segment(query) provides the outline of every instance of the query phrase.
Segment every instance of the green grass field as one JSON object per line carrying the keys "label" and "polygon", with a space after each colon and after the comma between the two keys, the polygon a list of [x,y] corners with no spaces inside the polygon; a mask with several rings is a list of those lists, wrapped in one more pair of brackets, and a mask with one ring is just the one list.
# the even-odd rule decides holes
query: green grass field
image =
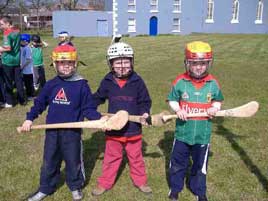
{"label": "green grass field", "polygon": [[[183,57],[185,43],[195,40],[202,40],[210,43],[215,53],[214,65],[211,71],[219,80],[225,98],[223,109],[235,107],[246,103],[252,100],[257,100],[260,104],[259,112],[253,117],[245,119],[231,118],[218,118],[214,120],[213,130],[207,180],[208,190],[207,194],[210,201],[268,201],[268,89],[268,35],[218,35],[194,34],[187,36],[169,36],[124,38],[124,41],[132,45],[135,51],[135,69],[144,79],[150,92],[153,103],[151,113],[158,113],[169,108],[165,101],[173,80],[177,74],[184,72]],[[113,201],[140,201],[147,200],[162,201],[167,200],[168,188],[167,176],[170,152],[172,147],[173,135],[175,123],[173,122],[161,128],[145,128],[143,141],[144,155],[148,176],[148,181],[153,190],[152,196],[146,196],[139,192],[132,184],[126,159],[124,160],[118,175],[114,188],[98,198],[91,197],[91,190],[95,186],[97,178],[100,174],[104,148],[104,133],[90,130],[84,130],[83,138],[84,146],[84,155],[86,174],[86,184],[83,190],[86,200]],[[16,129],[24,120],[26,112],[30,109],[32,102],[25,106],[18,105],[13,108],[0,110],[1,119],[0,130],[0,201],[14,201],[23,200],[37,189],[39,182],[39,174],[42,161],[44,131],[35,131],[25,134],[17,134]],[[79,72],[88,80],[93,92],[96,90],[102,78],[108,71],[105,58],[107,48],[110,43],[110,38],[75,38],[73,42],[77,46],[81,60],[89,66],[79,66]],[[63,174],[62,181],[59,185],[57,192],[47,199],[60,201],[71,200],[71,195],[64,181],[64,162],[62,168]],[[56,44],[56,40],[47,35],[42,38],[51,45],[44,50],[47,78],[51,78],[55,75],[53,68],[49,66],[50,62],[49,56],[52,49]],[[185,186],[180,198],[185,201],[192,201],[196,199]],[[34,122],[38,124],[45,122],[45,113]],[[105,111],[105,105],[98,110]]]}

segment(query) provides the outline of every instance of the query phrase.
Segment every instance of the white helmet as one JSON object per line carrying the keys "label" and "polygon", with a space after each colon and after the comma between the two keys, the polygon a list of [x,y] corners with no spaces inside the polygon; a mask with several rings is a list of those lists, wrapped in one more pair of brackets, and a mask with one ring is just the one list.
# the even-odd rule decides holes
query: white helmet
{"label": "white helmet", "polygon": [[122,42],[118,42],[116,43],[112,43],[114,44],[110,45],[107,51],[107,60],[109,64],[110,65],[111,65],[110,61],[113,59],[122,57],[131,58],[132,58],[132,62],[134,57],[134,52],[131,46],[126,43]]}
{"label": "white helmet", "polygon": [[[127,77],[132,74],[133,70],[134,60],[134,52],[131,46],[126,43],[122,42],[116,42],[112,44],[111,44],[108,49],[107,52],[107,57],[106,55],[108,65],[109,65],[111,72],[118,78],[123,78]],[[122,76],[123,75],[117,75],[114,70],[112,66],[112,60],[117,58],[129,58],[131,61],[131,70],[126,74]]]}

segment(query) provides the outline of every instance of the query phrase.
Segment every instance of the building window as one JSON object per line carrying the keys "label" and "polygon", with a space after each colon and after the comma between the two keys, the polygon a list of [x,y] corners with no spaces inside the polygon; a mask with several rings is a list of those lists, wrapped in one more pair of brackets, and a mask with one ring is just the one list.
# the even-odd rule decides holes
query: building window
{"label": "building window", "polygon": [[172,32],[180,32],[180,19],[178,18],[173,18],[173,28]]}
{"label": "building window", "polygon": [[158,12],[158,0],[150,0],[150,12]]}
{"label": "building window", "polygon": [[128,12],[136,12],[136,0],[128,0]]}
{"label": "building window", "polygon": [[208,0],[208,6],[207,13],[207,17],[205,22],[208,23],[214,23],[214,0]]}
{"label": "building window", "polygon": [[233,3],[232,14],[232,18],[231,23],[239,23],[239,0],[234,0]]}
{"label": "building window", "polygon": [[181,13],[181,0],[174,0],[173,5],[173,13]]}
{"label": "building window", "polygon": [[129,18],[128,21],[128,32],[136,32],[136,20],[133,18]]}
{"label": "building window", "polygon": [[258,2],[257,9],[257,14],[255,22],[255,24],[262,24],[263,12],[263,0],[259,0]]}

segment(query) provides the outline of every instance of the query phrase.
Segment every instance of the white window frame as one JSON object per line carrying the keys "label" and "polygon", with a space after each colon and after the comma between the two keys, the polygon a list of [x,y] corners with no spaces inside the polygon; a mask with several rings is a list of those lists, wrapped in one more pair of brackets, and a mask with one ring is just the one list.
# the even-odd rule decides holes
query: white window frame
{"label": "white window frame", "polygon": [[181,0],[174,0],[173,3],[173,13],[181,13]]}
{"label": "white window frame", "polygon": [[175,33],[180,33],[181,31],[181,23],[180,18],[173,18],[173,28],[172,32]]}
{"label": "white window frame", "polygon": [[129,18],[128,21],[128,33],[132,33],[136,32],[136,19],[134,18]]}
{"label": "white window frame", "polygon": [[131,13],[136,13],[136,0],[128,0],[128,12]]}
{"label": "white window frame", "polygon": [[158,9],[158,0],[150,0],[150,12],[152,13],[159,12]]}
{"label": "white window frame", "polygon": [[259,0],[258,2],[257,9],[257,14],[255,22],[255,24],[262,24],[263,23],[262,18],[263,20],[263,11],[264,5],[263,0]]}
{"label": "white window frame", "polygon": [[234,0],[233,3],[232,14],[232,18],[231,22],[232,24],[235,23],[239,23],[239,0]]}
{"label": "white window frame", "polygon": [[207,17],[205,21],[207,23],[214,23],[214,0],[208,0],[207,9]]}

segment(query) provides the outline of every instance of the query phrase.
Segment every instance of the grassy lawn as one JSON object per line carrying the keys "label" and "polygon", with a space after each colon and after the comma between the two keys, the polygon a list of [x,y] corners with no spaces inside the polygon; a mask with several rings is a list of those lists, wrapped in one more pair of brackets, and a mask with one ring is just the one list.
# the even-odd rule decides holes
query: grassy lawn
{"label": "grassy lawn", "polygon": [[[217,35],[195,34],[187,36],[169,36],[124,38],[124,41],[132,45],[135,51],[135,70],[144,78],[153,101],[152,113],[158,113],[168,108],[165,101],[173,80],[177,74],[184,72],[183,57],[185,43],[195,40],[203,40],[210,43],[215,53],[214,65],[211,71],[220,82],[225,99],[223,108],[231,108],[244,104],[252,100],[260,102],[260,109],[254,117],[246,119],[230,118],[216,118],[214,122],[210,157],[207,180],[208,188],[208,197],[210,201],[268,201],[268,116],[268,35]],[[124,160],[118,175],[116,183],[112,190],[97,198],[91,197],[91,190],[95,186],[97,178],[100,174],[104,148],[104,136],[102,132],[88,130],[84,130],[83,138],[84,142],[84,156],[86,172],[86,185],[83,191],[85,195],[85,200],[114,201],[140,201],[147,200],[162,201],[167,200],[168,188],[167,175],[168,171],[169,157],[172,148],[173,134],[175,123],[173,122],[161,128],[145,128],[143,141],[144,147],[144,156],[148,174],[148,181],[153,190],[152,196],[145,196],[134,187],[129,176],[128,160]],[[24,121],[26,112],[30,109],[32,102],[25,106],[18,105],[13,108],[0,110],[1,119],[0,126],[0,200],[11,201],[23,200],[37,189],[39,182],[39,174],[42,161],[44,131],[36,131],[26,134],[18,134],[15,128]],[[110,43],[110,38],[75,38],[73,42],[78,49],[81,60],[89,66],[79,66],[79,72],[88,80],[93,92],[96,90],[102,78],[108,71],[105,58],[107,48]],[[56,44],[56,39],[46,35],[43,39],[48,42],[50,46],[44,50],[47,78],[51,79],[55,75],[53,68],[49,66],[50,62],[49,56],[52,49]],[[71,200],[71,195],[64,181],[64,163],[62,167],[63,176],[57,192],[45,200]],[[183,201],[192,201],[196,199],[185,186],[180,196]],[[35,121],[36,124],[45,122],[45,113]],[[100,111],[105,111],[106,105],[100,107]]]}

